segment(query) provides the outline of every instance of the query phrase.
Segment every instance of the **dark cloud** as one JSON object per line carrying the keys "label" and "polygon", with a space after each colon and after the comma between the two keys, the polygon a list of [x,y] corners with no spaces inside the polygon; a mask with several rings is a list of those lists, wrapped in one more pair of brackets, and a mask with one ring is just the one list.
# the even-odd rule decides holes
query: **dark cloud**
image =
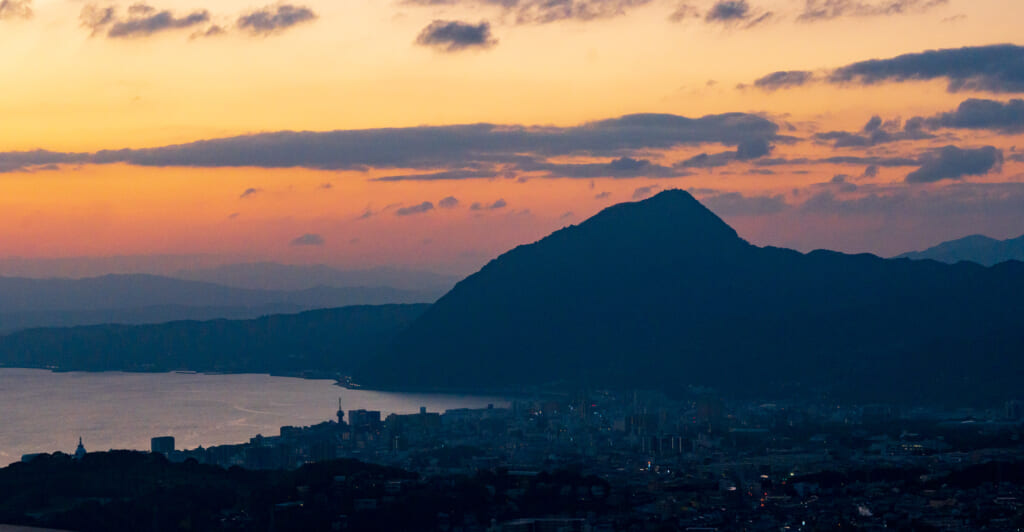
{"label": "dark cloud", "polygon": [[247,198],[262,192],[262,189],[258,188],[248,188],[238,197],[241,199]]}
{"label": "dark cloud", "polygon": [[455,52],[468,49],[487,49],[498,43],[491,33],[490,24],[485,21],[476,24],[454,21],[435,20],[423,29],[415,41],[418,45],[430,47],[446,52]]}
{"label": "dark cloud", "polygon": [[483,169],[459,169],[420,174],[408,174],[385,176],[373,178],[373,181],[391,182],[406,181],[431,181],[494,178],[499,171],[498,167],[490,166]]}
{"label": "dark cloud", "polygon": [[570,218],[574,216],[574,214],[572,211],[568,211],[559,216],[559,219],[566,219]]}
{"label": "dark cloud", "polygon": [[309,233],[299,236],[291,241],[291,246],[321,246],[325,244],[325,242],[321,235]]}
{"label": "dark cloud", "polygon": [[798,20],[804,22],[814,22],[844,17],[888,16],[912,13],[920,13],[935,7],[947,4],[949,0],[878,0],[874,1],[854,0],[806,0],[803,12],[798,16]]}
{"label": "dark cloud", "polygon": [[1000,168],[1003,161],[1003,152],[994,147],[990,146],[974,149],[964,149],[954,146],[946,146],[928,153],[921,158],[921,167],[907,175],[905,179],[907,183],[926,183],[939,181],[947,179],[960,179],[967,176],[976,176],[985,175]]}
{"label": "dark cloud", "polygon": [[807,84],[814,80],[814,74],[809,71],[778,71],[762,77],[754,81],[753,86],[766,91],[771,91],[802,86]]}
{"label": "dark cloud", "polygon": [[749,28],[764,22],[773,16],[773,12],[761,12],[756,10],[751,7],[747,0],[718,0],[705,15],[705,21],[709,23],[719,23],[731,26],[742,24],[744,27]]}
{"label": "dark cloud", "polygon": [[[569,127],[539,127],[484,124],[317,132],[272,132],[200,141],[184,144],[142,149],[105,150],[91,154],[43,152],[0,152],[0,166],[15,159],[22,165],[68,162],[102,164],[123,163],[145,166],[304,168],[363,170],[370,168],[402,168],[473,171],[481,178],[488,167],[498,163],[523,166],[536,165],[542,158],[563,155],[629,157],[638,152],[709,143],[733,146],[748,145],[780,139],[778,124],[753,114],[729,113],[692,119],[669,114],[636,114]],[[631,172],[629,160],[606,165],[605,171],[622,175]],[[563,165],[560,170],[566,174],[581,169]]]}
{"label": "dark cloud", "polygon": [[595,195],[595,199],[605,199],[611,196],[611,193],[607,191],[603,191]]}
{"label": "dark cloud", "polygon": [[757,216],[777,213],[786,209],[787,205],[783,195],[770,196],[766,195],[748,197],[738,193],[723,193],[700,198],[701,203],[720,216]]}
{"label": "dark cloud", "polygon": [[945,128],[984,130],[991,130],[1009,134],[1015,134],[1024,132],[1024,99],[1015,99],[1005,102],[982,99],[968,99],[960,104],[956,110],[939,114],[928,118],[919,118],[914,122],[930,129]]}
{"label": "dark cloud", "polygon": [[763,139],[754,139],[738,144],[736,152],[723,152],[712,154],[703,153],[673,165],[679,168],[712,168],[725,166],[735,161],[748,161],[761,158],[771,153],[773,146],[767,141]]}
{"label": "dark cloud", "polygon": [[458,199],[453,196],[449,196],[444,198],[438,202],[438,206],[441,208],[449,209],[457,207],[459,203]]}
{"label": "dark cloud", "polygon": [[625,14],[629,9],[648,4],[652,0],[405,0],[404,4],[423,6],[452,5],[491,6],[501,8],[505,13],[513,17],[516,24],[543,24],[566,20],[587,21],[615,17]]}
{"label": "dark cloud", "polygon": [[33,167],[54,164],[79,163],[84,162],[88,159],[88,155],[82,154],[54,152],[43,150],[35,150],[33,151],[0,153],[0,173],[24,170]]}
{"label": "dark cloud", "polygon": [[33,15],[32,4],[32,0],[0,0],[0,20],[21,19],[30,19]]}
{"label": "dark cloud", "polygon": [[876,178],[879,174],[879,167],[876,165],[870,165],[866,167],[861,177],[871,178]]}
{"label": "dark cloud", "polygon": [[817,164],[839,164],[862,165],[873,165],[883,167],[918,166],[920,162],[918,159],[903,157],[849,156],[834,156],[820,159],[800,158],[786,159],[788,158],[769,158],[756,160],[753,164],[760,166],[812,165]]}
{"label": "dark cloud", "polygon": [[883,122],[879,116],[873,116],[860,132],[833,131],[815,134],[814,138],[820,141],[832,142],[834,147],[838,148],[859,147],[868,147],[888,143],[907,140],[920,140],[934,138],[934,136],[922,130],[920,122],[915,120],[908,121],[904,126],[898,120]]}
{"label": "dark cloud", "polygon": [[428,201],[425,201],[419,204],[407,207],[398,208],[395,212],[396,216],[405,216],[424,213],[434,209],[434,204]]}
{"label": "dark cloud", "polygon": [[986,46],[936,50],[904,55],[889,59],[877,59],[859,62],[835,70],[828,78],[829,82],[837,84],[855,83],[869,85],[885,82],[924,81],[938,79],[947,79],[949,92],[976,91],[999,93],[1024,92],[1024,48],[1015,45],[1006,44]]}
{"label": "dark cloud", "polygon": [[85,6],[80,14],[80,21],[82,25],[90,29],[93,35],[103,33],[110,38],[133,38],[146,37],[159,33],[174,30],[192,28],[209,22],[211,16],[207,10],[197,10],[180,17],[167,10],[160,11],[145,4],[134,4],[128,8],[128,14],[127,18],[118,17],[115,7],[99,7],[92,5]]}
{"label": "dark cloud", "polygon": [[239,17],[236,22],[237,28],[257,36],[264,36],[277,33],[299,24],[315,20],[318,16],[309,7],[286,4],[267,6]]}

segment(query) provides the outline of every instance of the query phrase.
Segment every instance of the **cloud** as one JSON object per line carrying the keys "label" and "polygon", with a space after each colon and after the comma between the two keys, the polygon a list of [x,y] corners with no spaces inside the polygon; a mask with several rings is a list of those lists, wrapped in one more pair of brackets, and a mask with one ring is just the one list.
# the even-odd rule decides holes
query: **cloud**
{"label": "cloud", "polygon": [[709,23],[720,23],[729,26],[733,26],[744,22],[744,28],[749,28],[757,25],[767,20],[773,16],[773,12],[762,12],[752,9],[747,0],[718,0],[705,15],[705,21]]}
{"label": "cloud", "polygon": [[[365,170],[369,168],[408,168],[424,170],[475,171],[478,177],[489,176],[484,170],[494,164],[535,165],[544,158],[565,155],[626,158],[640,152],[709,143],[735,146],[769,142],[780,138],[777,124],[760,116],[743,113],[728,113],[694,118],[665,114],[634,114],[567,127],[477,124],[315,132],[281,131],[199,141],[146,149],[103,150],[95,153],[25,152],[0,152],[0,166],[15,160],[21,165],[69,162],[100,164],[123,163],[144,166],[307,168],[330,170]],[[629,161],[606,163],[605,171],[620,175],[630,172]],[[560,171],[566,174],[580,169],[563,165]]]}
{"label": "cloud", "polygon": [[290,244],[293,246],[323,246],[325,242],[321,235],[309,233],[308,234],[304,234],[292,240]]}
{"label": "cloud", "polygon": [[425,201],[419,204],[407,207],[398,208],[395,212],[396,216],[405,216],[418,214],[427,212],[434,209],[434,204],[428,201]]}
{"label": "cloud", "polygon": [[1024,48],[1015,45],[1006,44],[975,47],[934,50],[919,53],[907,54],[888,59],[875,59],[851,64],[835,70],[828,78],[829,83],[870,85],[886,82],[922,81],[938,79],[947,79],[949,92],[978,91],[997,93],[1009,93],[1024,92]]}
{"label": "cloud", "polygon": [[567,211],[559,216],[559,219],[562,220],[570,218],[574,216],[574,213],[571,211]]}
{"label": "cloud", "polygon": [[814,134],[816,140],[832,142],[834,147],[839,148],[875,146],[881,144],[907,140],[920,140],[934,138],[934,136],[922,130],[920,122],[913,120],[907,122],[902,128],[899,120],[885,122],[878,116],[873,116],[860,132],[833,131]]}
{"label": "cloud", "polygon": [[680,168],[712,168],[725,166],[735,161],[747,161],[761,158],[767,155],[773,150],[773,145],[762,139],[756,139],[739,144],[735,152],[723,152],[712,154],[703,153],[673,165]]}
{"label": "cloud", "polygon": [[767,91],[772,91],[802,86],[811,82],[814,78],[814,74],[809,71],[777,71],[762,77],[754,81],[753,86],[756,88]]}
{"label": "cloud", "polygon": [[162,32],[190,28],[209,22],[211,16],[207,10],[196,10],[186,15],[179,17],[167,10],[160,11],[148,5],[142,3],[130,5],[127,18],[119,18],[115,7],[98,7],[94,5],[87,5],[81,10],[79,19],[82,25],[92,30],[92,35],[103,33],[109,38],[134,38],[147,37]]}
{"label": "cloud", "polygon": [[261,8],[239,17],[236,22],[236,26],[240,29],[256,36],[265,36],[283,31],[296,25],[312,21],[319,17],[308,7],[286,4],[278,4]]}
{"label": "cloud", "polygon": [[656,164],[646,159],[638,159],[624,156],[607,162],[599,163],[551,163],[540,161],[521,161],[514,166],[518,171],[529,172],[544,172],[546,178],[573,178],[590,179],[602,177],[620,178],[657,177],[664,177],[668,178],[685,176],[690,174],[679,169]]}
{"label": "cloud", "polygon": [[432,47],[441,51],[451,53],[473,48],[480,49],[485,49],[495,46],[498,41],[492,36],[489,22],[483,21],[478,24],[473,24],[456,21],[435,20],[423,29],[415,41],[417,45]]}
{"label": "cloud", "polygon": [[935,115],[931,117],[912,119],[916,123],[930,129],[946,128],[980,130],[991,130],[1008,134],[1015,134],[1024,132],[1024,99],[1015,99],[1005,102],[983,99],[968,99],[961,103],[956,110]]}
{"label": "cloud", "polygon": [[699,18],[700,14],[699,10],[686,2],[681,2],[669,17],[669,20],[673,22],[680,22],[692,18]]}
{"label": "cloud", "polygon": [[0,20],[23,19],[30,19],[33,15],[32,4],[32,0],[0,0]]}
{"label": "cloud", "polygon": [[632,195],[632,199],[636,200],[643,199],[652,195],[661,186],[657,185],[650,185],[652,186],[639,187],[635,189]]}
{"label": "cloud", "polygon": [[861,177],[870,178],[876,178],[879,174],[879,167],[876,165],[870,165],[866,167]]}
{"label": "cloud", "polygon": [[607,191],[603,191],[595,195],[595,199],[605,199],[610,197],[611,193]]}
{"label": "cloud", "polygon": [[648,4],[652,0],[404,0],[406,5],[428,6],[453,5],[496,7],[500,8],[508,15],[512,15],[516,24],[544,24],[566,20],[587,21],[610,18],[623,15],[630,9]]}
{"label": "cloud", "polygon": [[906,157],[849,156],[835,156],[831,157],[815,159],[807,158],[770,158],[757,160],[753,164],[760,166],[812,165],[819,164],[873,165],[883,167],[918,166],[921,162],[917,159]]}
{"label": "cloud", "polygon": [[988,146],[976,149],[962,149],[955,146],[946,146],[926,154],[921,160],[921,167],[907,175],[905,181],[909,183],[926,183],[939,181],[947,179],[960,179],[967,176],[976,176],[985,175],[1000,168],[1003,161],[1003,152],[992,146]]}
{"label": "cloud", "polygon": [[739,193],[723,193],[700,198],[700,202],[720,216],[756,216],[779,213],[789,207],[782,195],[745,196]]}
{"label": "cloud", "polygon": [[262,192],[263,190],[259,188],[248,188],[238,197],[241,199],[247,198]]}
{"label": "cloud", "polygon": [[904,187],[872,193],[858,197],[840,199],[831,191],[822,191],[813,195],[800,206],[800,211],[805,212],[847,216],[853,215],[889,217],[894,215],[932,217],[940,221],[949,220],[951,216],[968,215],[980,216],[986,219],[1009,215],[1019,218],[1024,211],[1024,183],[954,183],[940,188]]}
{"label": "cloud", "polygon": [[502,209],[507,207],[507,202],[503,199],[498,199],[492,203],[487,205],[482,204],[478,202],[474,202],[471,206],[470,209],[474,211],[487,210],[495,210]]}
{"label": "cloud", "polygon": [[458,199],[453,196],[448,196],[439,201],[438,205],[440,208],[449,209],[457,207],[459,203]]}
{"label": "cloud", "polygon": [[933,8],[947,4],[949,0],[880,0],[873,2],[868,2],[861,0],[806,0],[804,8],[797,20],[804,22],[815,22],[834,19],[841,17],[856,17],[887,16],[914,13],[921,13]]}

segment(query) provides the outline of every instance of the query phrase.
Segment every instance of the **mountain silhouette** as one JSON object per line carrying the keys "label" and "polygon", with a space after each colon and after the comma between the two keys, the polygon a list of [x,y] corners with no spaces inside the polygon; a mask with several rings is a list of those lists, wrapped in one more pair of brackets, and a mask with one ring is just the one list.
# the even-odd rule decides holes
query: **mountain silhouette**
{"label": "mountain silhouette", "polygon": [[510,250],[458,284],[400,334],[392,348],[363,366],[354,378],[362,385],[387,389],[476,390],[516,389],[543,385],[682,390],[689,385],[711,386],[727,393],[753,395],[813,394],[842,399],[880,401],[993,402],[1020,394],[1024,340],[1024,263],[1009,262],[990,268],[968,263],[954,265],[820,251],[804,254],[791,250],[751,245],[686,192],[671,189],[642,202],[614,205],[579,225],[567,227],[535,243]]}
{"label": "mountain silhouette", "polygon": [[1016,238],[1004,240],[998,240],[982,235],[971,235],[963,238],[945,242],[922,251],[901,254],[898,258],[923,259],[929,259],[952,264],[962,261],[969,261],[988,266],[1011,260],[1024,261],[1024,235]]}

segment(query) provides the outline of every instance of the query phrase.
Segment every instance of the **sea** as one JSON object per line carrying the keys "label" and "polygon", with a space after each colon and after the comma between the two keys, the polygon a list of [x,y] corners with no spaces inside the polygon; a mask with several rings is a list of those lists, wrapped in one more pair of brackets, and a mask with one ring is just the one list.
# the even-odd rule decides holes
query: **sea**
{"label": "sea", "polygon": [[254,374],[201,374],[191,373],[53,372],[45,370],[0,368],[0,467],[19,461],[23,455],[37,453],[74,452],[80,437],[88,452],[115,449],[149,450],[151,437],[174,436],[178,450],[246,442],[255,435],[278,435],[282,426],[305,426],[335,419],[339,404],[346,411],[359,409],[378,410],[385,416],[391,413],[416,413],[423,406],[430,412],[443,412],[448,409],[508,406],[509,401],[503,398],[465,395],[395,393],[348,389],[337,386],[333,380],[315,380]]}

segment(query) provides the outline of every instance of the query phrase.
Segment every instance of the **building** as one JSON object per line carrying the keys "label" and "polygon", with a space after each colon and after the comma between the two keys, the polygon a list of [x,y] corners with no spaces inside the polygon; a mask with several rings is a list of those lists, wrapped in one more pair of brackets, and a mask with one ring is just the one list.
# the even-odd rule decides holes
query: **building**
{"label": "building", "polygon": [[151,453],[158,453],[166,455],[172,453],[175,449],[175,439],[171,436],[164,436],[160,437],[155,437],[151,439]]}

